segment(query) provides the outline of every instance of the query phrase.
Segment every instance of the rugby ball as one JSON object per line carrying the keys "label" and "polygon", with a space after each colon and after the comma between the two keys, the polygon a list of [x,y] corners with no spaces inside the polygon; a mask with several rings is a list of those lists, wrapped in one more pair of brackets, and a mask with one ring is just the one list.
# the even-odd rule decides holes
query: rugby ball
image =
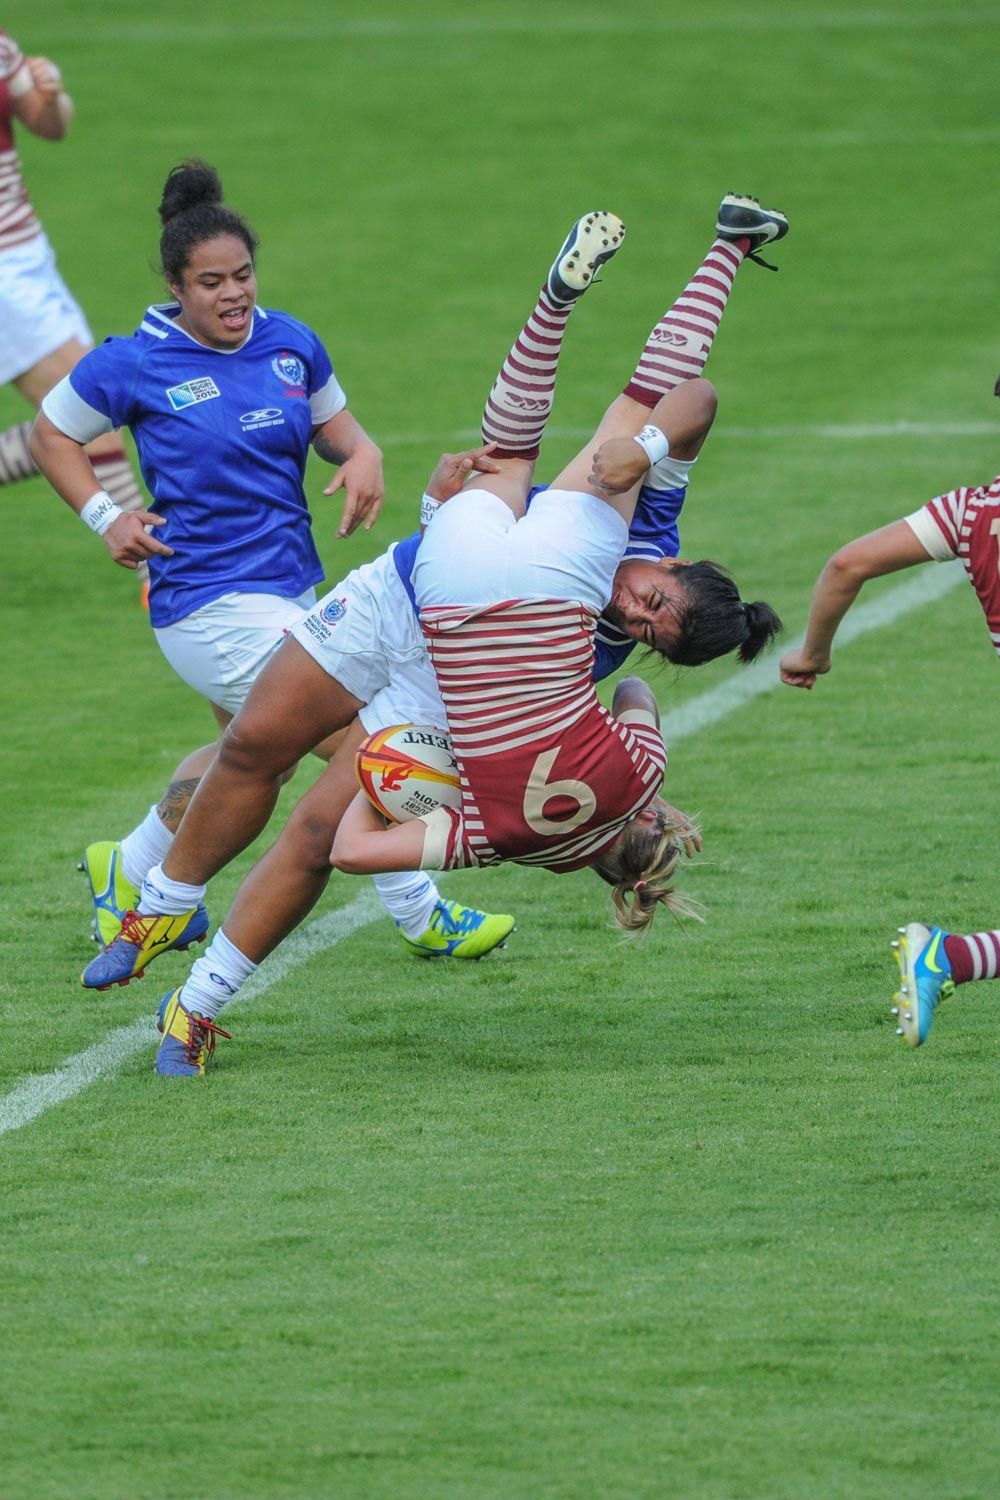
{"label": "rugby ball", "polygon": [[450,738],[447,734],[431,726],[407,724],[389,727],[369,736],[356,752],[356,772],[360,785],[376,809],[393,822],[407,821],[435,811],[438,807],[459,808],[461,800],[460,780]]}

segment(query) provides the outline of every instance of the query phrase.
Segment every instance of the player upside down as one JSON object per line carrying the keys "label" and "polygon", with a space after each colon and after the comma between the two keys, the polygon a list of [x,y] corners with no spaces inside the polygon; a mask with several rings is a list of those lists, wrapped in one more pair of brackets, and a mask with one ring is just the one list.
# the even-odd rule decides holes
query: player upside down
{"label": "player upside down", "polygon": [[[412,552],[402,543],[331,590],[293,632],[254,685],[182,821],[169,855],[144,883],[138,914],[83,978],[89,987],[126,982],[171,943],[170,931],[201,898],[205,881],[254,838],[269,817],[282,772],[309,743],[361,716],[329,768],[294,810],[278,841],[246,878],[226,922],[184,985],[160,1006],[163,1037],[156,1070],[172,1076],[202,1072],[218,1010],[315,904],[330,874],[329,850],[343,812],[354,796],[353,750],[365,733],[400,721],[431,722],[444,718],[437,684],[409,598]],[[638,640],[682,663],[695,664],[734,649],[747,661],[760,653],[779,625],[768,605],[743,603],[730,577],[713,565],[654,560],[676,549],[676,522],[688,473],[715,416],[715,392],[700,375],[736,271],[749,250],[786,232],[785,220],[748,200],[726,199],[711,252],[684,294],[656,324],[626,394],[614,401],[597,438],[637,432],[658,402],[675,457],[661,460],[651,472],[648,455],[628,438],[636,478],[661,479],[638,544],[644,555],[623,563],[615,576],[614,599],[602,653],[603,673],[614,669]],[[498,444],[499,465],[486,452],[445,457],[436,472],[439,501],[457,492],[471,465],[507,468],[521,486],[530,472],[551,403],[556,361],[569,315],[587,280],[563,280],[596,215],[576,225],[500,374],[484,419],[484,436]],[[690,333],[691,353],[677,357],[673,334],[665,358],[659,336],[677,314]],[[619,555],[627,527],[610,506],[591,495],[588,502],[603,516]],[[497,498],[489,497],[511,520],[515,518]]]}

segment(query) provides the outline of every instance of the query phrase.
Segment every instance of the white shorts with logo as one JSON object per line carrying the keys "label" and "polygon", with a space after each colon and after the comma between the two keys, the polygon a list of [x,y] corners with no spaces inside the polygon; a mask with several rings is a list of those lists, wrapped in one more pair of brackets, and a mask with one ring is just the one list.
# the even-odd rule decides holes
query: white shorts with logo
{"label": "white shorts with logo", "polygon": [[230,593],[196,610],[175,624],[153,630],[168,663],[189,686],[229,713],[236,715],[265,664],[316,601],[315,589],[310,589],[294,600],[268,594]]}
{"label": "white shorts with logo", "polygon": [[82,311],[66,287],[56,267],[54,252],[43,232],[33,238],[0,253],[0,383],[6,384],[23,374],[68,341],[74,339],[86,346],[93,345],[93,338]]}
{"label": "white shorts with logo", "polygon": [[622,517],[607,503],[587,493],[551,489],[538,493],[526,515],[516,521],[509,507],[487,490],[467,489],[437,510],[422,539],[413,573],[414,592],[421,608],[488,604],[517,599],[549,598],[579,601],[599,614],[610,600],[614,574],[628,541],[628,528]]}
{"label": "white shorts with logo", "polygon": [[358,715],[368,733],[397,724],[414,723],[447,728],[447,720],[417,618],[394,564],[391,547],[385,554],[353,571],[318,602],[292,631],[295,640],[335,679],[365,705]]}

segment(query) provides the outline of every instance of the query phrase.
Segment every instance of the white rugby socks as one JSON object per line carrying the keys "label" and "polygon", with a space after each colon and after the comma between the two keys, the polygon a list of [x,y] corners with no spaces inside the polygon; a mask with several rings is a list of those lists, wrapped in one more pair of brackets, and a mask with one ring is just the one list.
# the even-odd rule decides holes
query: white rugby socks
{"label": "white rugby socks", "polygon": [[162,823],[155,803],[150,809],[142,823],[122,840],[120,845],[122,868],[126,878],[133,886],[140,887],[152,868],[167,857],[175,835]]}
{"label": "white rugby socks", "polygon": [[196,908],[204,899],[206,888],[204,884],[196,886],[173,880],[164,875],[161,863],[153,867],[142,882],[138,911],[142,915],[179,915]]}
{"label": "white rugby socks", "polygon": [[195,1012],[209,1019],[214,1019],[223,1006],[232,1000],[243,983],[260,967],[250,960],[227,938],[223,930],[219,929],[202,956],[195,961],[190,974],[181,991],[180,1001],[189,1012]]}
{"label": "white rugby socks", "polygon": [[374,885],[388,912],[407,938],[415,940],[421,937],[429,925],[431,916],[440,897],[435,883],[422,871],[397,872],[372,876]]}

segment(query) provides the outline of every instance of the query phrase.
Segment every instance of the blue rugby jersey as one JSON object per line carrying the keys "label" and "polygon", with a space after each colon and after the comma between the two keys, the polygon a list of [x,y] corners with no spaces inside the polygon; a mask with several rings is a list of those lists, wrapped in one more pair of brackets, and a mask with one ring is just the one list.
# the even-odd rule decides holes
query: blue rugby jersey
{"label": "blue rugby jersey", "polygon": [[[656,561],[664,557],[676,557],[680,549],[678,518],[686,497],[687,486],[656,489],[645,487],[641,490],[634,513],[624,557]],[[597,621],[593,679],[599,682],[620,668],[639,642],[627,635],[602,615]],[[393,562],[415,612],[417,608],[412,583],[412,574],[420,538],[419,530],[394,546]],[[532,488],[527,502],[529,507],[534,496],[548,487],[540,484]]]}
{"label": "blue rugby jersey", "polygon": [[294,599],[321,580],[323,571],[313,540],[303,478],[313,430],[347,405],[322,342],[313,331],[287,314],[255,308],[249,337],[236,351],[221,351],[201,344],[176,325],[177,303],[150,307],[132,338],[113,337],[86,355],[42,403],[46,416],[71,438],[86,443],[106,431],[128,426],[136,443],[143,478],[165,523],[154,534],[174,550],[174,556],[150,558],[150,619],[155,627],[168,626],[224,594],[262,592]]}

